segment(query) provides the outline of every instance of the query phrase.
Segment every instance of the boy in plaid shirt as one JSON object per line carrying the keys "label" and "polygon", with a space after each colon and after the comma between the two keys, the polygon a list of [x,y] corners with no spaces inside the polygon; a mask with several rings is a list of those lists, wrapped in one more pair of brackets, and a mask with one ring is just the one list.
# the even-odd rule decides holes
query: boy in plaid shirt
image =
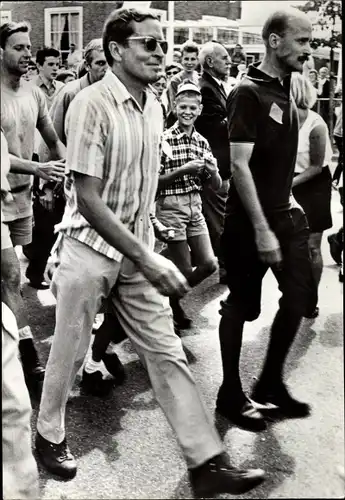
{"label": "boy in plaid shirt", "polygon": [[[202,211],[202,203],[200,195],[204,183],[210,183],[215,191],[220,188],[222,181],[218,171],[216,159],[212,155],[210,147],[206,139],[195,130],[194,123],[202,111],[201,94],[197,86],[189,82],[181,84],[177,91],[175,103],[175,110],[178,120],[172,127],[164,132],[162,145],[161,168],[158,188],[156,208],[156,216],[159,221],[166,226],[174,229],[174,237],[169,240],[165,256],[171,259],[186,277],[191,287],[195,286],[213,273],[217,268],[217,261],[214,255],[206,223]],[[177,298],[171,298],[170,301],[177,330],[191,327],[191,320],[187,318]]]}

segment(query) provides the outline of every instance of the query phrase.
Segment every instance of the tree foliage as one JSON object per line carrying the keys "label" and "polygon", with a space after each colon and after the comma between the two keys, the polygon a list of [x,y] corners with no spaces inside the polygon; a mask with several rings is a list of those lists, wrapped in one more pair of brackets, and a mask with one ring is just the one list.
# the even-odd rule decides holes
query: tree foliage
{"label": "tree foliage", "polygon": [[342,34],[336,27],[336,23],[342,20],[342,4],[341,0],[313,0],[305,2],[306,4],[297,8],[306,13],[311,12],[317,12],[317,23],[325,33],[325,36],[320,38],[318,37],[313,38],[311,44],[314,49],[320,46],[323,46],[335,48],[342,44]]}

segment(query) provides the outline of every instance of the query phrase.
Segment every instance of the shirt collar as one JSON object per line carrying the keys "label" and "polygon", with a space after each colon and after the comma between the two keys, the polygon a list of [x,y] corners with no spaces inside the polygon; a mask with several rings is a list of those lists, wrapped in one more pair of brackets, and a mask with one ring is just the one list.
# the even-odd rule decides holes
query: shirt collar
{"label": "shirt collar", "polygon": [[215,80],[217,84],[221,87],[223,86],[223,81],[211,75],[211,77]]}
{"label": "shirt collar", "polygon": [[[180,139],[185,136],[189,138],[185,131],[180,128],[178,121],[176,121],[176,122],[171,128],[172,133],[176,136],[177,139]],[[192,133],[190,137],[191,138],[192,138],[196,131],[195,127],[193,125]]]}
{"label": "shirt collar", "polygon": [[55,90],[56,86],[56,83],[53,79],[49,87],[46,82],[45,82],[41,76],[42,75],[37,75],[36,81],[36,85],[40,87],[44,86],[45,87],[49,90],[52,86]]}
{"label": "shirt collar", "polygon": [[[131,100],[137,103],[138,106],[140,107],[136,100],[129,92],[126,87],[114,73],[109,69],[104,76],[102,80],[104,84],[110,91],[112,95],[118,104],[122,104],[126,101]],[[146,89],[146,100],[144,108],[145,109],[152,105],[153,102],[158,100],[154,94],[153,91]]]}
{"label": "shirt collar", "polygon": [[258,62],[253,64],[249,65],[247,75],[248,78],[254,81],[263,82],[275,85],[279,85],[280,88],[284,88],[284,89],[289,95],[291,78],[291,74],[288,74],[281,82],[278,77],[273,77],[265,73],[258,69],[258,67],[262,62]]}

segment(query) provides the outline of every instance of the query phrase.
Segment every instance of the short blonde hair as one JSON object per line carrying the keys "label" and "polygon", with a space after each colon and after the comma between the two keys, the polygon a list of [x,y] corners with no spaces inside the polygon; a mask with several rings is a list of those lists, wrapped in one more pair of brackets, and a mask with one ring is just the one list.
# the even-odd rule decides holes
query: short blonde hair
{"label": "short blonde hair", "polygon": [[294,99],[298,108],[307,109],[311,109],[314,105],[317,99],[317,91],[308,78],[300,73],[294,72],[293,71],[291,79],[291,91]]}

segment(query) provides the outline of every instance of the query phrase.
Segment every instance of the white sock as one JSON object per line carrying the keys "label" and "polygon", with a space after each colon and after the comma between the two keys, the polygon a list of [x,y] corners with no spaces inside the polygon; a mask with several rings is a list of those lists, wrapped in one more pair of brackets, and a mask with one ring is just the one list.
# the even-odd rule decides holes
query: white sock
{"label": "white sock", "polygon": [[94,373],[97,371],[101,371],[102,373],[102,369],[105,369],[104,364],[102,361],[98,362],[95,361],[90,357],[86,363],[85,365],[85,369],[86,373],[90,373],[88,374]]}
{"label": "white sock", "polygon": [[93,325],[93,330],[98,330],[102,324],[104,320],[104,314],[100,313],[96,315]]}
{"label": "white sock", "polygon": [[113,354],[113,353],[117,354],[116,349],[116,344],[114,342],[110,342],[106,350],[106,354]]}
{"label": "white sock", "polygon": [[26,325],[28,326],[23,327],[18,330],[19,336],[19,340],[30,339],[34,338],[33,337],[32,332],[30,326]]}

